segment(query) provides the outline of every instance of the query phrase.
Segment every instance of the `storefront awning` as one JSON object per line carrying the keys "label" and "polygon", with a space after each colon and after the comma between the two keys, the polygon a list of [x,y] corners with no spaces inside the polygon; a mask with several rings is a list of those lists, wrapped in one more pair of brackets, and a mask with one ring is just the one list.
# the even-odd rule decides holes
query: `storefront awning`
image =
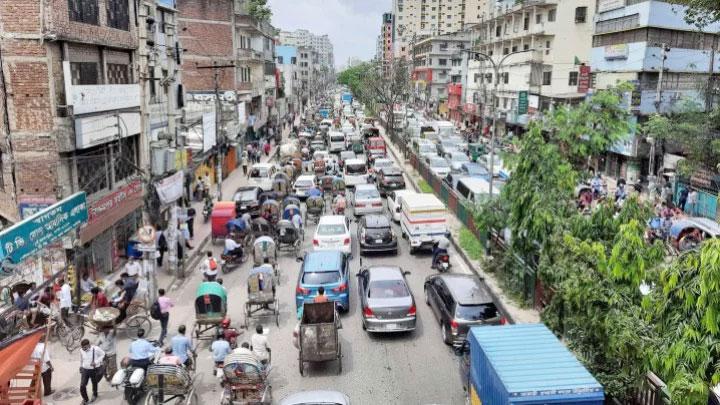
{"label": "storefront awning", "polygon": [[0,387],[7,387],[11,379],[19,372],[28,365],[33,351],[42,336],[39,330],[35,333],[13,340],[0,349],[0,357],[2,360],[0,363]]}

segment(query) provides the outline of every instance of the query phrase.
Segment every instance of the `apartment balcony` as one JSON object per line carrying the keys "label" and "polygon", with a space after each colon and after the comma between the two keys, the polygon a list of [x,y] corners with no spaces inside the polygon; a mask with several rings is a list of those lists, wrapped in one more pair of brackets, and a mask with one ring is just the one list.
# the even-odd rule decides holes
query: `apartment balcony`
{"label": "apartment balcony", "polygon": [[264,56],[262,52],[257,51],[253,49],[241,48],[237,48],[237,60],[250,62],[254,61],[260,63],[264,62]]}
{"label": "apartment balcony", "polygon": [[246,28],[252,29],[259,33],[269,37],[274,37],[276,31],[274,27],[270,24],[266,22],[257,20],[253,17],[243,12],[244,11],[238,12],[236,11],[235,23],[237,27]]}

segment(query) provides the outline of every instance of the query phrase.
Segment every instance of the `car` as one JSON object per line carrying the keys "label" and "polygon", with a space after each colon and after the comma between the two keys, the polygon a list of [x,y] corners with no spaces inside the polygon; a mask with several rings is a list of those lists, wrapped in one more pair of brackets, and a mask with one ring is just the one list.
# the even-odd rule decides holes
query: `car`
{"label": "car", "polygon": [[377,265],[368,267],[360,270],[357,275],[359,300],[361,306],[362,322],[363,329],[369,332],[408,332],[416,329],[416,308],[415,301],[405,277],[410,272],[405,272],[398,266]]}
{"label": "car", "polygon": [[368,175],[366,161],[363,159],[349,159],[344,162],[343,174],[343,178],[347,187],[353,187],[359,184],[367,184],[368,180]]}
{"label": "car", "polygon": [[352,195],[352,199],[351,203],[353,207],[353,212],[355,216],[373,213],[382,213],[383,209],[382,198],[377,188],[374,184],[357,184],[354,192]]}
{"label": "car", "polygon": [[256,163],[251,167],[249,175],[249,183],[254,186],[260,187],[264,191],[271,191],[272,189],[273,178],[276,172],[276,168],[274,164],[266,163]]}
{"label": "car", "polygon": [[304,302],[313,302],[318,293],[319,287],[323,287],[328,300],[333,301],[341,311],[347,312],[350,306],[349,293],[349,258],[339,250],[329,250],[327,251],[306,252],[304,256],[296,259],[302,263],[299,273],[296,289],[296,310],[302,308]]}
{"label": "car", "polygon": [[382,215],[371,214],[364,216],[358,220],[357,234],[357,238],[359,246],[359,251],[361,255],[367,252],[391,252],[396,255],[398,251],[398,244],[396,236],[392,229],[390,221],[386,216]]}
{"label": "car", "polygon": [[313,188],[316,184],[317,180],[315,175],[300,175],[295,181],[293,185],[294,193],[296,195],[303,200],[307,198],[307,193],[309,189]]}
{"label": "car", "polygon": [[460,172],[463,175],[470,177],[479,177],[484,179],[489,180],[489,171],[485,167],[480,164],[471,162],[466,162],[461,165]]}
{"label": "car", "polygon": [[311,391],[302,391],[288,396],[281,400],[280,405],[350,405],[350,399],[344,394],[338,391],[316,390]]}
{"label": "car", "polygon": [[233,201],[235,201],[236,211],[237,214],[249,213],[253,216],[259,215],[259,198],[262,191],[261,187],[248,186],[250,187],[239,187],[233,197]]}
{"label": "car", "polygon": [[393,221],[399,224],[401,216],[401,208],[400,199],[406,197],[412,198],[412,196],[416,194],[415,192],[410,190],[403,189],[401,190],[389,191],[387,194],[387,206]]}
{"label": "car", "polygon": [[388,191],[395,190],[404,189],[406,185],[405,182],[402,170],[396,167],[391,167],[387,168],[382,168],[376,175],[376,183],[379,191],[384,198],[386,196]]}
{"label": "car", "polygon": [[340,215],[326,215],[320,217],[312,242],[314,251],[327,250],[338,250],[348,255],[351,255],[351,235],[349,229],[349,220],[346,216]]}
{"label": "car", "polygon": [[450,165],[448,164],[446,160],[440,157],[428,157],[424,160],[428,166],[433,174],[441,178],[447,176],[451,171]]}
{"label": "car", "polygon": [[440,138],[436,145],[437,153],[441,156],[445,156],[450,153],[456,151],[460,151],[456,141],[448,137],[449,138]]}
{"label": "car", "polygon": [[506,324],[506,319],[502,317],[495,304],[478,277],[467,274],[445,274],[433,274],[425,279],[424,285],[425,299],[426,303],[432,310],[441,326],[443,342],[449,345],[458,345],[463,343],[471,326],[484,325],[495,325]]}
{"label": "car", "polygon": [[452,172],[443,178],[443,182],[447,184],[451,189],[456,189],[459,180],[468,176],[464,175],[461,173],[452,173]]}
{"label": "car", "polygon": [[452,171],[461,172],[462,164],[466,163],[470,163],[470,160],[467,155],[463,152],[458,151],[454,151],[446,154],[446,159],[450,166]]}
{"label": "car", "polygon": [[427,142],[423,142],[418,144],[418,154],[423,158],[433,157],[437,157],[439,156],[437,152],[436,146],[432,143]]}
{"label": "car", "polygon": [[395,167],[394,162],[392,159],[386,158],[376,158],[373,162],[372,169],[370,170],[374,173],[377,173],[380,169],[384,168]]}
{"label": "car", "polygon": [[348,160],[352,159],[356,159],[356,154],[352,151],[341,151],[339,155],[339,162],[338,160],[339,165],[343,166],[345,161]]}

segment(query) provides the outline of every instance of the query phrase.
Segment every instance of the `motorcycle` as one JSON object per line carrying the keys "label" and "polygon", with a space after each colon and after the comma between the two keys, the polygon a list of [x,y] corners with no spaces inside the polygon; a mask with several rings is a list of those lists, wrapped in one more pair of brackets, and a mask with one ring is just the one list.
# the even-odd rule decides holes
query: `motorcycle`
{"label": "motorcycle", "polygon": [[206,201],[203,208],[203,217],[205,224],[209,219],[213,209],[213,203],[210,201]]}
{"label": "motorcycle", "polygon": [[227,273],[231,271],[235,268],[243,264],[247,260],[248,256],[244,254],[240,256],[222,253],[220,259],[221,257],[221,269],[222,273]]}
{"label": "motorcycle", "polygon": [[[124,358],[121,363],[121,367],[113,376],[110,383],[112,387],[118,388],[122,387],[124,391],[123,397],[128,404],[133,405],[138,404],[148,391],[145,382],[145,369],[130,365],[130,358]],[[160,351],[158,350],[152,362],[155,363],[159,357]],[[154,346],[159,347],[159,342],[155,341],[150,341]]]}
{"label": "motorcycle", "polygon": [[438,254],[437,258],[436,267],[440,272],[446,272],[450,269],[451,263],[450,265],[449,254],[445,251],[440,251]]}

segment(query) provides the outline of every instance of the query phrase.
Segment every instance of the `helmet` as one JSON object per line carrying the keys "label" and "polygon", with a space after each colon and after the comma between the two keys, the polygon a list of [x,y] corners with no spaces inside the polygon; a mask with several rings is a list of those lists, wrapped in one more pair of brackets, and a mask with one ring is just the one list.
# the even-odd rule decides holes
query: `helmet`
{"label": "helmet", "polygon": [[230,318],[227,318],[227,317],[222,320],[221,325],[224,328],[228,328],[230,326],[231,322]]}

